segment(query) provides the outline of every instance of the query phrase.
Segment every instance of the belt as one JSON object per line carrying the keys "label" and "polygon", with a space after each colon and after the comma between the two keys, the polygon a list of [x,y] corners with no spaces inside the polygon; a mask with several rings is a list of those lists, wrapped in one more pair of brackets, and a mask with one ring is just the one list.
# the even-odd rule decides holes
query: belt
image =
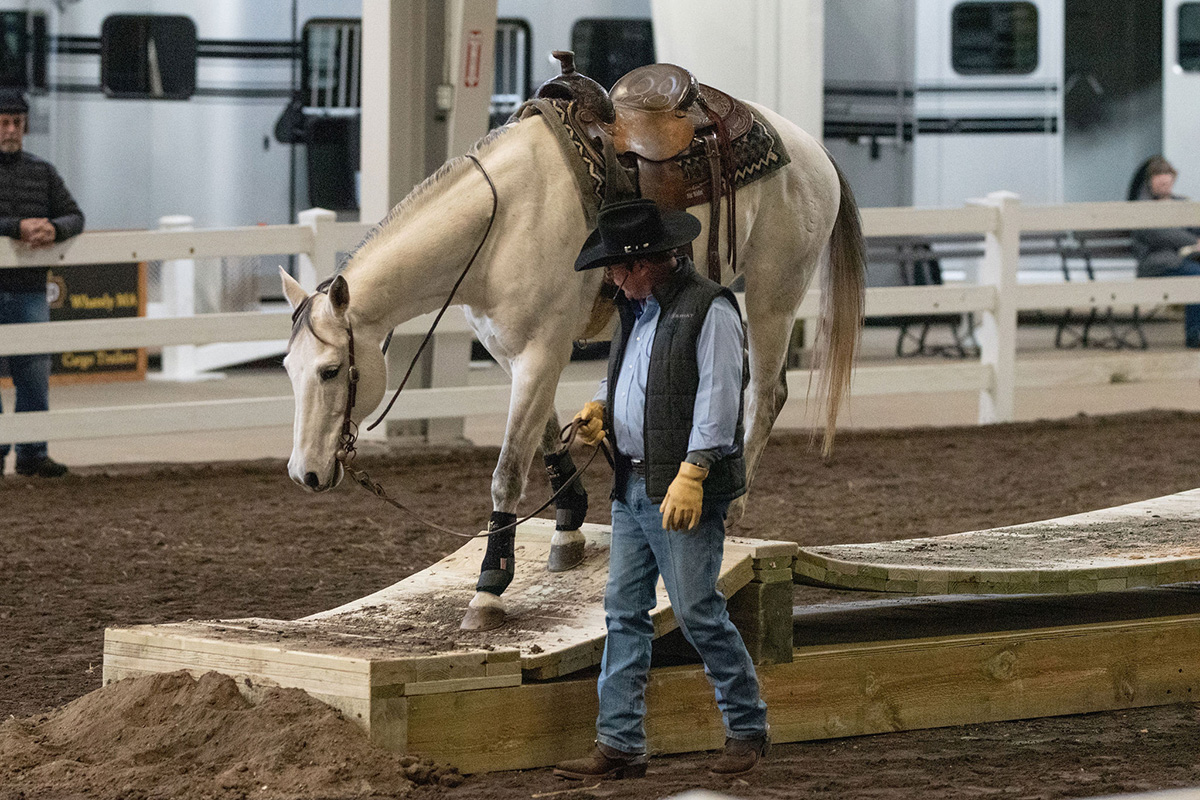
{"label": "belt", "polygon": [[640,476],[645,477],[646,471],[646,462],[642,459],[630,459],[629,461],[631,470]]}

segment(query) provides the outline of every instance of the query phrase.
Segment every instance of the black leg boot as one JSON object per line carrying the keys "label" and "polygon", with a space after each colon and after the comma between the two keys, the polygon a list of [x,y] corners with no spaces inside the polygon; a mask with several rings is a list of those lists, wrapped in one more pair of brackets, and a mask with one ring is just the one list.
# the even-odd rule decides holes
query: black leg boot
{"label": "black leg boot", "polygon": [[477,583],[477,591],[485,591],[498,596],[506,589],[513,579],[515,562],[514,554],[515,540],[515,528],[497,534],[492,532],[512,525],[518,520],[515,514],[493,511],[488,526],[489,533],[487,549],[481,567],[480,577]]}
{"label": "black leg boot", "polygon": [[[577,531],[584,522],[588,508],[588,494],[578,478],[556,500],[556,531]],[[562,572],[573,568],[583,562],[585,546],[583,539],[551,545],[547,568],[551,572]],[[552,489],[556,494],[578,471],[569,453],[563,452],[543,456],[545,465]]]}
{"label": "black leg boot", "polygon": [[[489,535],[487,547],[477,584],[477,591],[460,625],[461,630],[483,631],[498,627],[506,621],[504,609],[498,598],[513,580],[515,563],[515,528],[501,533]],[[505,528],[516,522],[516,515],[502,512],[492,512],[488,528],[489,532]]]}

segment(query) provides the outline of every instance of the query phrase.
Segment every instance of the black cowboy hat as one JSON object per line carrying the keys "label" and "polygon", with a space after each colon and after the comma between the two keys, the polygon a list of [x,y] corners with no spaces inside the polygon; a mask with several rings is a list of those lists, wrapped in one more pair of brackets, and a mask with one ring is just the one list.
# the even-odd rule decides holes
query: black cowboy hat
{"label": "black cowboy hat", "polygon": [[575,271],[581,271],[673,249],[690,242],[698,236],[701,230],[701,221],[685,211],[661,210],[652,199],[634,199],[605,205],[599,211],[597,228],[588,238],[575,263]]}
{"label": "black cowboy hat", "polygon": [[28,113],[29,107],[22,92],[14,88],[0,88],[0,113],[7,114],[24,114]]}

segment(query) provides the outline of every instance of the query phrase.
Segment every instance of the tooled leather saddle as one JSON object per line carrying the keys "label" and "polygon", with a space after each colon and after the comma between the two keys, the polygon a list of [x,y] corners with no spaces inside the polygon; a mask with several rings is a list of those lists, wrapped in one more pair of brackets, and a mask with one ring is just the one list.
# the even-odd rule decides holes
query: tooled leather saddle
{"label": "tooled leather saddle", "polygon": [[[573,52],[556,50],[553,54],[561,63],[561,74],[541,85],[536,97],[574,101],[570,122],[599,163],[605,163],[610,176],[615,174],[613,160],[621,163],[621,181],[608,180],[606,202],[625,192],[654,200],[665,208],[682,209],[710,202],[707,255],[709,277],[720,281],[719,235],[721,200],[725,200],[728,224],[728,259],[732,270],[736,270],[736,211],[733,142],[746,135],[754,124],[754,115],[744,103],[712,87],[699,83],[690,71],[674,64],[655,64],[637,68],[620,78],[609,91],[575,70]],[[709,165],[707,171],[684,170],[684,164],[702,159]]]}

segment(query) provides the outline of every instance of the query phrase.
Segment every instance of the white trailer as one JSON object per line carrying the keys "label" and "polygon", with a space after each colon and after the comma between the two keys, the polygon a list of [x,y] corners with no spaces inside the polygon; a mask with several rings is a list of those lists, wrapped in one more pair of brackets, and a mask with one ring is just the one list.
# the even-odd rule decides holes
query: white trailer
{"label": "white trailer", "polygon": [[1194,145],[1200,126],[1200,4],[1195,0],[826,0],[824,141],[848,174],[863,206],[952,206],[999,189],[1015,191],[1029,204],[1124,199],[1133,170],[1147,157],[1162,152],[1180,168],[1180,191],[1200,192],[1200,155]]}
{"label": "white trailer", "polygon": [[323,63],[343,46],[349,55],[355,33],[338,29],[341,21],[357,25],[360,3],[343,0],[214,0],[201,4],[178,0],[79,0],[72,2],[41,0],[0,0],[0,17],[8,30],[26,29],[26,36],[6,39],[5,57],[25,63],[24,81],[32,105],[27,149],[56,163],[94,228],[153,228],[161,215],[185,214],[204,227],[292,222],[298,205],[305,208],[304,170],[295,168],[304,153],[274,138],[276,122],[294,94],[307,85],[301,64],[321,65],[320,81],[338,80],[338,64]]}

